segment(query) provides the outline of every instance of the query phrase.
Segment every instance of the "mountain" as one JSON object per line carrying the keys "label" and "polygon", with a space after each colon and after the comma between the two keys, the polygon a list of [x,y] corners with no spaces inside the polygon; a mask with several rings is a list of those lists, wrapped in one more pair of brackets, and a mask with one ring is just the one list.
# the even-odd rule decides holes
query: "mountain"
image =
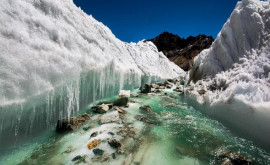
{"label": "mountain", "polygon": [[2,149],[11,142],[17,141],[21,138],[41,131],[49,128],[54,125],[58,118],[69,117],[96,100],[118,94],[120,89],[133,89],[139,87],[142,83],[156,81],[167,78],[173,78],[185,75],[184,71],[166,58],[151,42],[125,43],[116,38],[108,27],[104,25],[85,13],[74,4],[72,0],[63,0],[59,1],[51,0],[19,0],[17,1],[3,0],[0,7],[0,104],[0,144]]}
{"label": "mountain", "polygon": [[202,51],[195,59],[194,65],[189,73],[187,79],[189,83],[186,89],[186,96],[193,100],[197,101],[203,111],[221,120],[230,127],[232,127],[242,134],[247,136],[253,139],[269,150],[270,150],[270,97],[270,18],[270,1],[248,0],[243,0],[242,2],[238,2],[236,7],[228,20],[223,27],[217,38],[209,49]]}
{"label": "mountain", "polygon": [[184,70],[187,71],[192,67],[193,63],[193,59],[203,50],[210,47],[212,43],[214,40],[212,36],[200,35],[199,35],[195,37],[191,36],[185,39],[183,38],[178,37],[180,36],[165,31],[158,36],[152,39],[146,41],[150,41],[152,42],[157,46],[158,50],[163,52],[168,58]]}

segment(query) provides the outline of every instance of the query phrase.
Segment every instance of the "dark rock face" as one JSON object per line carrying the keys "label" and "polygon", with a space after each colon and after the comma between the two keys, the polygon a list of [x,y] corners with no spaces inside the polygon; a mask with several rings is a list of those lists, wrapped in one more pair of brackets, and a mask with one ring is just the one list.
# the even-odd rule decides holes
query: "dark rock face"
{"label": "dark rock face", "polygon": [[195,37],[191,36],[185,39],[171,33],[167,32],[163,32],[163,33],[156,37],[146,41],[151,41],[157,46],[158,50],[163,52],[169,59],[183,69],[183,70],[188,71],[193,65],[193,61],[194,57],[198,55],[202,50],[209,48],[214,40],[212,36],[200,35],[199,35]]}
{"label": "dark rock face", "polygon": [[56,128],[56,131],[60,133],[62,132],[66,132],[75,130],[78,126],[82,125],[85,121],[90,119],[91,117],[91,116],[87,114],[83,114],[83,115],[75,117],[71,117],[70,119],[66,118],[58,120]]}
{"label": "dark rock face", "polygon": [[142,86],[141,89],[141,93],[150,93],[151,91],[151,86],[148,84],[146,84]]}

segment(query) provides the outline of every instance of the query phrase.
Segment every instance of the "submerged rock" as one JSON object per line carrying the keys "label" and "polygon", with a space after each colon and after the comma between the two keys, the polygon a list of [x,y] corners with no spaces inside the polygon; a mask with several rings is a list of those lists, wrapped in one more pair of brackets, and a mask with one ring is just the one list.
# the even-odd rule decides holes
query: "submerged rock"
{"label": "submerged rock", "polygon": [[100,124],[102,124],[114,122],[118,121],[120,118],[119,113],[117,111],[113,111],[115,112],[112,112],[108,114],[102,115],[100,119]]}
{"label": "submerged rock", "polygon": [[141,106],[139,109],[144,112],[150,113],[154,113],[153,109],[149,106],[147,105],[143,105],[145,106]]}
{"label": "submerged rock", "polygon": [[111,139],[113,140],[109,140],[108,143],[112,148],[120,148],[121,147],[121,143],[115,139]]}
{"label": "submerged rock", "polygon": [[198,90],[198,92],[201,96],[202,95],[206,93],[206,91],[207,90],[202,89]]}
{"label": "submerged rock", "polygon": [[141,115],[137,115],[136,117],[135,115],[135,119],[136,119],[143,122],[151,124],[154,124],[154,121],[150,119],[145,116]]}
{"label": "submerged rock", "polygon": [[104,150],[102,150],[98,148],[96,149],[94,149],[93,152],[95,155],[102,156],[104,154]]}
{"label": "submerged rock", "polygon": [[148,84],[146,84],[142,86],[141,89],[141,93],[145,93],[146,94],[151,92],[151,86]]}
{"label": "submerged rock", "polygon": [[110,105],[108,104],[104,104],[100,105],[94,106],[92,108],[93,112],[97,113],[102,114],[106,113],[110,108]]}
{"label": "submerged rock", "polygon": [[218,158],[222,160],[222,165],[251,165],[255,163],[250,159],[249,159],[242,155],[238,153],[226,151],[218,155]]}
{"label": "submerged rock", "polygon": [[97,147],[100,143],[100,138],[99,140],[95,139],[97,140],[90,141],[87,145],[88,149],[92,149]]}

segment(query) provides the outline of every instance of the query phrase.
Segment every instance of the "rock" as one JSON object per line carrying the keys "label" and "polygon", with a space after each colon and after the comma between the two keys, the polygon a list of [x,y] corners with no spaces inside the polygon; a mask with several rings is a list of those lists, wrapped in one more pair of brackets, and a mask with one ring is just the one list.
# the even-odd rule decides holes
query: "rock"
{"label": "rock", "polygon": [[151,86],[148,84],[146,84],[142,86],[141,89],[141,93],[145,93],[146,94],[151,92]]}
{"label": "rock", "polygon": [[129,107],[129,104],[128,104],[123,107],[127,108]]}
{"label": "rock", "polygon": [[58,120],[56,128],[56,131],[60,133],[63,132],[72,131],[74,130],[79,126],[84,123],[86,119],[83,117],[80,116],[76,117],[71,117],[70,119],[66,118],[64,119]]}
{"label": "rock", "polygon": [[164,95],[168,95],[168,93],[164,93]]}
{"label": "rock", "polygon": [[241,155],[238,153],[226,151],[218,155],[218,158],[222,160],[222,165],[249,165],[253,164],[252,160],[245,157],[246,156]]}
{"label": "rock", "polygon": [[94,132],[89,136],[92,137],[96,137],[98,134],[97,130],[96,132]]}
{"label": "rock", "polygon": [[207,90],[202,89],[198,90],[198,92],[201,96],[202,95],[206,93],[206,91]]}
{"label": "rock", "polygon": [[114,133],[112,132],[109,132],[107,133],[111,135],[114,136]]}
{"label": "rock", "polygon": [[159,89],[159,85],[158,85],[154,83],[150,85],[152,86],[150,87],[157,89]]}
{"label": "rock", "polygon": [[136,119],[143,122],[151,124],[154,124],[154,121],[151,120],[145,116],[141,115],[137,115],[136,117],[135,115],[135,119]]}
{"label": "rock", "polygon": [[130,90],[120,90],[118,97],[121,98],[129,98],[131,94],[130,95]]}
{"label": "rock", "polygon": [[112,158],[115,159],[116,159],[116,153],[112,153]]}
{"label": "rock", "polygon": [[174,80],[172,79],[167,79],[168,82],[173,83],[174,83]]}
{"label": "rock", "polygon": [[113,108],[120,113],[125,114],[127,113],[127,111],[123,109],[116,106]]}
{"label": "rock", "polygon": [[144,112],[149,113],[154,113],[154,112],[150,106],[146,105],[143,106],[142,105],[139,109]]}
{"label": "rock", "polygon": [[74,148],[71,146],[70,146],[62,153],[70,153],[74,151],[76,149]]}
{"label": "rock", "polygon": [[76,161],[82,159],[84,157],[80,156],[77,156],[73,158],[72,161]]}
{"label": "rock", "polygon": [[159,89],[155,89],[154,91],[153,89],[153,93],[159,93],[163,92]]}
{"label": "rock", "polygon": [[101,105],[93,106],[92,108],[93,112],[97,113],[102,114],[106,113],[110,108],[108,104],[103,104]]}
{"label": "rock", "polygon": [[80,116],[82,117],[86,120],[87,120],[91,119],[91,115],[85,113],[82,115]]}
{"label": "rock", "polygon": [[159,86],[159,89],[165,89],[165,86]]}
{"label": "rock", "polygon": [[116,111],[114,111],[108,114],[102,115],[100,119],[100,124],[102,124],[114,122],[118,121],[120,117],[118,112]]}
{"label": "rock", "polygon": [[85,131],[88,131],[90,128],[88,125],[87,127],[83,127],[84,132]]}
{"label": "rock", "polygon": [[183,91],[182,87],[175,87],[177,88],[173,89],[173,91],[182,93]]}
{"label": "rock", "polygon": [[137,97],[140,96],[136,93],[133,93],[132,92],[131,97]]}
{"label": "rock", "polygon": [[91,149],[95,148],[100,144],[100,140],[94,140],[90,142],[87,144],[87,145],[89,149]]}
{"label": "rock", "polygon": [[104,151],[98,148],[96,149],[94,149],[93,152],[95,155],[102,156],[104,153]]}
{"label": "rock", "polygon": [[113,140],[108,141],[108,143],[112,148],[116,148],[116,149],[121,147],[121,143],[115,139],[111,139]]}
{"label": "rock", "polygon": [[168,84],[167,83],[166,88],[167,88],[171,89],[173,86],[174,85]]}
{"label": "rock", "polygon": [[136,133],[132,128],[128,127],[124,128],[122,128],[118,133],[117,131],[117,135],[119,135],[125,137],[133,137],[137,134]]}
{"label": "rock", "polygon": [[119,98],[113,102],[113,105],[116,106],[126,106],[129,100],[127,97],[121,97],[123,98]]}

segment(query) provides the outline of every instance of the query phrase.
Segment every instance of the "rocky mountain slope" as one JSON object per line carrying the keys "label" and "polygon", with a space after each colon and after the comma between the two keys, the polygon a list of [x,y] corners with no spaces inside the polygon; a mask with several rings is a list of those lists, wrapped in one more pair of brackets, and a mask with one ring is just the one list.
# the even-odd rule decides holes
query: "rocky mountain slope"
{"label": "rocky mountain slope", "polygon": [[179,36],[165,31],[165,32],[154,38],[146,41],[151,41],[157,46],[158,50],[163,52],[168,58],[183,69],[183,70],[188,71],[192,66],[194,57],[198,55],[202,50],[209,48],[214,40],[212,36],[200,35],[199,35],[195,37],[191,36],[185,39],[186,38],[180,38]]}

